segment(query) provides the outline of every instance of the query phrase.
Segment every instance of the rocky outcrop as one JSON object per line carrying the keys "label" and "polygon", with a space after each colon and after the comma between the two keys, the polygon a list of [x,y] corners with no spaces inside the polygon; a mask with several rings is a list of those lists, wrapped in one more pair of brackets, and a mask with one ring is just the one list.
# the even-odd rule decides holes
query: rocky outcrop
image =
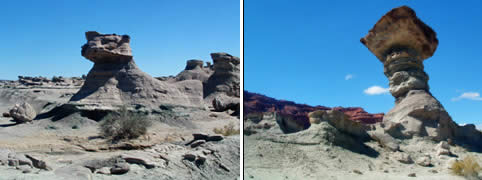
{"label": "rocky outcrop", "polygon": [[382,17],[361,41],[384,65],[384,73],[389,80],[390,89],[390,93],[396,98],[395,107],[386,114],[383,119],[386,124],[386,131],[394,137],[401,138],[410,138],[414,136],[428,136],[438,140],[443,140],[455,137],[455,132],[457,127],[439,101],[434,98],[429,91],[428,80],[428,76],[424,71],[423,61],[432,56],[436,49],[438,42],[435,32],[418,18],[413,10],[407,6],[403,6],[392,10]]}
{"label": "rocky outcrop", "polygon": [[35,110],[31,105],[26,102],[24,102],[20,104],[15,104],[15,106],[9,111],[9,115],[14,119],[14,121],[21,123],[28,122],[32,121],[36,116],[37,114]]}
{"label": "rocky outcrop", "polygon": [[185,69],[180,73],[176,76],[176,81],[191,80],[198,80],[204,83],[207,82],[208,79],[212,73],[212,70],[209,68],[204,68],[203,65],[204,62],[201,60],[188,60]]}
{"label": "rocky outcrop", "polygon": [[161,105],[169,105],[189,107],[203,107],[202,94],[202,83],[199,81],[189,80],[189,82],[169,83],[160,81],[141,71],[134,62],[130,45],[130,37],[126,35],[106,34],[102,34],[92,31],[86,32],[87,43],[82,46],[82,56],[95,63],[93,67],[87,75],[84,85],[81,88],[70,100],[67,106],[80,110],[110,110],[115,109],[119,106],[124,106],[153,108],[157,108]]}
{"label": "rocky outcrop", "polygon": [[221,112],[225,111],[229,109],[234,111],[238,111],[238,115],[239,114],[240,108],[240,99],[235,97],[230,97],[223,94],[220,94],[213,99],[212,104],[215,110],[219,112]]}
{"label": "rocky outcrop", "polygon": [[382,121],[383,113],[376,114],[372,114],[368,113],[361,108],[357,107],[350,107],[346,108],[340,107],[331,108],[323,106],[311,106],[304,104],[298,104],[291,101],[279,100],[272,98],[259,94],[244,91],[243,113],[245,118],[249,117],[253,114],[256,114],[268,112],[275,112],[283,116],[288,118],[293,119],[299,124],[306,128],[307,128],[311,125],[308,115],[308,113],[320,110],[331,110],[331,109],[345,113],[349,118],[350,120],[364,124],[373,124]]}
{"label": "rocky outcrop", "polygon": [[212,100],[218,94],[224,94],[228,96],[235,97],[240,97],[240,60],[239,58],[226,53],[210,53],[213,60],[213,68],[214,72],[207,81],[204,86],[204,95],[205,99],[209,104]]}
{"label": "rocky outcrop", "polygon": [[319,111],[315,111],[308,114],[310,121],[310,123],[314,124],[318,124],[323,121],[327,122],[331,125],[336,128],[340,131],[351,135],[360,139],[365,139],[369,138],[367,133],[368,127],[363,124],[359,122],[350,120],[348,115],[340,111],[334,110],[317,110]]}

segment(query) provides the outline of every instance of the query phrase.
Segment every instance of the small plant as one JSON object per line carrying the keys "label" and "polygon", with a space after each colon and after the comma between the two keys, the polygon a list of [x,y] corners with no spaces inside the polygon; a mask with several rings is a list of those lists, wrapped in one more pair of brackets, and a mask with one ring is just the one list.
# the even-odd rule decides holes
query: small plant
{"label": "small plant", "polygon": [[471,177],[477,177],[481,169],[480,165],[478,164],[476,159],[472,156],[467,156],[462,160],[460,161],[458,160],[453,163],[451,167],[453,173],[460,176]]}
{"label": "small plant", "polygon": [[118,112],[114,112],[109,114],[105,117],[101,123],[99,128],[100,130],[100,134],[104,137],[109,139],[113,142],[124,139],[134,139],[146,134],[147,132],[147,128],[152,124],[151,121],[141,114],[130,112],[123,106]]}
{"label": "small plant", "polygon": [[213,129],[214,133],[219,134],[223,134],[221,135],[228,136],[238,134],[240,133],[240,129],[235,129],[234,126],[235,126],[234,123],[230,123],[230,124],[224,126],[224,128],[215,128]]}

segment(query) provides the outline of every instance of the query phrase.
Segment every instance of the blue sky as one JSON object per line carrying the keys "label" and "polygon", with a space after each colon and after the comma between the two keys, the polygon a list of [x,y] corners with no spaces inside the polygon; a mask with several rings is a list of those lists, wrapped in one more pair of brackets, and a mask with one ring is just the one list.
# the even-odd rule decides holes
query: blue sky
{"label": "blue sky", "polygon": [[186,60],[193,59],[200,59],[211,62],[210,53],[215,52],[226,52],[236,56],[240,56],[240,2],[235,0],[177,1],[127,1],[101,0],[75,1],[53,0],[46,1],[28,0],[4,1],[0,7],[0,33],[3,37],[0,46],[0,79],[17,79],[17,75],[40,76],[51,77],[55,75],[70,76],[80,76],[87,73],[94,64],[81,56],[81,46],[86,42],[84,32],[93,30],[103,33],[127,34],[131,36],[131,45],[135,61],[141,69],[153,76],[170,75],[175,75],[184,69]]}
{"label": "blue sky", "polygon": [[[396,7],[407,5],[415,10],[418,17],[435,30],[440,43],[434,55],[425,61],[425,70],[430,77],[429,84],[431,92],[444,106],[456,122],[482,124],[482,99],[479,94],[482,93],[482,70],[482,56],[480,43],[482,42],[482,1],[436,1],[388,0],[354,1],[302,1],[273,0],[257,1],[245,1],[244,68],[244,84],[246,90],[260,93],[280,99],[290,100],[311,105],[340,106],[359,106],[372,113],[387,112],[394,106],[394,98],[388,93],[371,95],[364,92],[383,92],[383,88],[388,88],[388,81],[383,72],[383,65],[360,41],[384,14]],[[378,85],[378,88],[368,88]]]}

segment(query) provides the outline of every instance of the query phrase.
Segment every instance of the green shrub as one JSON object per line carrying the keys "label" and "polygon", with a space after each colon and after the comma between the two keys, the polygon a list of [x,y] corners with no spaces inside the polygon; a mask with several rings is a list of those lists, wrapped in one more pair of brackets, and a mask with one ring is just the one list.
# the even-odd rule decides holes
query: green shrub
{"label": "green shrub", "polygon": [[111,140],[114,142],[123,139],[134,139],[138,137],[147,133],[147,128],[153,123],[143,115],[137,113],[129,112],[124,106],[117,112],[109,113],[100,123],[100,135]]}
{"label": "green shrub", "polygon": [[240,129],[236,129],[234,128],[234,124],[232,123],[229,124],[224,126],[224,128],[215,128],[213,129],[214,133],[219,134],[223,134],[221,135],[228,136],[238,134],[240,133]]}
{"label": "green shrub", "polygon": [[475,158],[472,156],[466,156],[463,160],[454,162],[451,167],[453,173],[460,176],[471,177],[477,177],[481,169],[480,165],[478,164],[476,158]]}

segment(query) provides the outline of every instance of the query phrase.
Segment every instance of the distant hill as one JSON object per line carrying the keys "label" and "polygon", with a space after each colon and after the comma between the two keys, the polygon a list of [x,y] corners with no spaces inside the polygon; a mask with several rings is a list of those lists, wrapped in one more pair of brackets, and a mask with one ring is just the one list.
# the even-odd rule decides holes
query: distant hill
{"label": "distant hill", "polygon": [[308,125],[309,124],[308,113],[313,111],[320,110],[328,110],[333,109],[338,110],[343,112],[349,116],[351,120],[364,123],[365,124],[371,124],[382,121],[384,113],[371,114],[367,112],[361,107],[336,107],[332,108],[324,106],[312,106],[304,104],[298,104],[292,101],[280,100],[275,99],[261,94],[244,91],[244,101],[243,105],[244,109],[243,113],[245,116],[250,113],[265,112],[277,112],[281,114],[291,116],[298,121],[302,121],[300,123]]}

